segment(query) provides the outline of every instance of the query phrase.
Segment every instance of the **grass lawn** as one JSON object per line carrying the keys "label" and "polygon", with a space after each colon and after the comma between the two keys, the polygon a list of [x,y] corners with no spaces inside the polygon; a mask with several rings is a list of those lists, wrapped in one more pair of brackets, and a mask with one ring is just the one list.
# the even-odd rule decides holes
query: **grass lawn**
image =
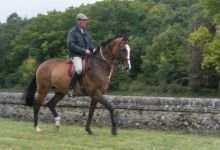
{"label": "grass lawn", "polygon": [[131,129],[119,129],[118,136],[112,136],[110,133],[110,128],[108,127],[96,128],[98,127],[93,127],[93,131],[97,134],[94,136],[90,136],[86,134],[83,127],[72,125],[62,125],[59,132],[54,131],[51,124],[42,123],[40,127],[44,130],[40,133],[35,133],[32,127],[32,123],[28,122],[22,122],[16,121],[9,119],[4,119],[0,118],[0,150],[220,150],[220,138],[216,136],[208,135],[196,135],[186,134],[175,132],[161,132],[145,130]]}

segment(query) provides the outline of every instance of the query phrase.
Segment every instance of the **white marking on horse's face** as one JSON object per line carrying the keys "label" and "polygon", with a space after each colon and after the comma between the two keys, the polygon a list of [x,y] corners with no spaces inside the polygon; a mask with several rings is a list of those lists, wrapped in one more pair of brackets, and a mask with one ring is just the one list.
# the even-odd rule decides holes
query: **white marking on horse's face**
{"label": "white marking on horse's face", "polygon": [[129,67],[129,71],[131,69],[130,56],[130,47],[127,43],[125,46],[127,51],[127,58]]}

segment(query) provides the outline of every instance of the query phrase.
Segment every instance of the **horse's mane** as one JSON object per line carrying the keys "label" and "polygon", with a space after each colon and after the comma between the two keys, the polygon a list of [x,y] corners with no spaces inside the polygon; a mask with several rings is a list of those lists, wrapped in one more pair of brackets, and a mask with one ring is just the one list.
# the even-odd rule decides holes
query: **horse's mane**
{"label": "horse's mane", "polygon": [[123,37],[121,36],[117,36],[113,38],[110,38],[100,44],[100,46],[98,46],[96,51],[94,51],[96,52],[92,54],[95,54],[100,51],[101,46],[102,47],[105,47],[110,43],[116,39],[120,37]]}
{"label": "horse's mane", "polygon": [[107,40],[101,43],[102,48],[103,47],[107,46],[107,44],[108,44],[114,40],[122,36],[115,36],[117,37],[107,39]]}

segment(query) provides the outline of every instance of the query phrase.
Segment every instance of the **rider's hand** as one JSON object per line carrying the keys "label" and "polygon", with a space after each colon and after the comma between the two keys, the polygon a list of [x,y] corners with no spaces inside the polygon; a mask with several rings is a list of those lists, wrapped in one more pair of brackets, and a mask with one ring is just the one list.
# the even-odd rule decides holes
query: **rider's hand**
{"label": "rider's hand", "polygon": [[86,54],[90,54],[91,53],[89,49],[86,49]]}

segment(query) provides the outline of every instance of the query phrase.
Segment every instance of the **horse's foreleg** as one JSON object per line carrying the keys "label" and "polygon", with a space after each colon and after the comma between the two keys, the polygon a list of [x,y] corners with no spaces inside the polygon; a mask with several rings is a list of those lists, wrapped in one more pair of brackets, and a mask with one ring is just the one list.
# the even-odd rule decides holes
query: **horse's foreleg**
{"label": "horse's foreleg", "polygon": [[114,114],[114,110],[109,102],[103,97],[97,101],[106,107],[104,108],[107,108],[109,111],[111,116],[112,128],[112,134],[115,135],[117,134],[116,121],[115,123]]}
{"label": "horse's foreleg", "polygon": [[61,93],[55,93],[54,97],[47,103],[47,105],[52,113],[53,117],[54,115],[55,122],[54,126],[56,130],[58,130],[60,126],[60,118],[55,108],[56,105],[65,95]]}
{"label": "horse's foreleg", "polygon": [[97,101],[93,99],[92,98],[89,110],[88,120],[87,121],[85,130],[87,131],[89,135],[93,135],[93,133],[90,128],[91,121],[94,113],[95,107],[96,109]]}

